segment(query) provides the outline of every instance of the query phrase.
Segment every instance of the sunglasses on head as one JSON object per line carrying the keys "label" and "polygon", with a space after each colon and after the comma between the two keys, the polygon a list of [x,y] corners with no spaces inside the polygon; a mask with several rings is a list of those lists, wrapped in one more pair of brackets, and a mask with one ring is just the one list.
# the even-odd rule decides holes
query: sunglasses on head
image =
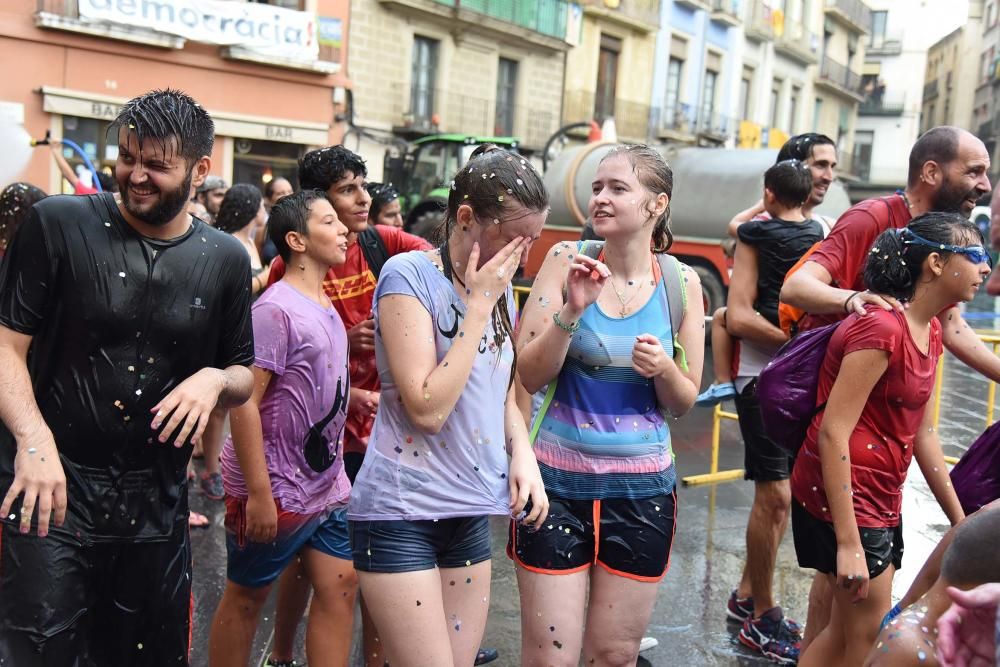
{"label": "sunglasses on head", "polygon": [[992,258],[987,250],[982,245],[966,246],[960,246],[949,244],[943,244],[930,241],[921,237],[908,229],[904,229],[901,233],[903,237],[904,244],[909,245],[919,245],[944,251],[963,255],[970,261],[975,264],[986,263],[992,270],[993,266]]}

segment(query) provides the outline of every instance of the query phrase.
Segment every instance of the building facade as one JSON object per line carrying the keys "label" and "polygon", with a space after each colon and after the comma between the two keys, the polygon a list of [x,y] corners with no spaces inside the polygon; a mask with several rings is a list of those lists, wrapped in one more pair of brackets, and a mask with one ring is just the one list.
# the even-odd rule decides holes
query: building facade
{"label": "building facade", "polygon": [[973,130],[975,100],[978,87],[982,88],[986,82],[984,73],[980,68],[981,56],[983,10],[984,6],[982,0],[970,0],[968,17],[961,27],[957,28],[933,44],[928,51],[922,105],[921,132],[939,125],[952,125]]}
{"label": "building facade", "polygon": [[[98,168],[110,169],[117,157],[117,136],[108,135],[108,127],[123,102],[150,89],[171,87],[186,91],[209,111],[217,124],[211,171],[229,180],[262,184],[275,176],[288,176],[295,183],[296,161],[307,148],[340,142],[344,127],[337,119],[350,84],[344,72],[349,0],[282,0],[271,5],[212,1],[184,5],[158,0],[21,0],[0,4],[0,56],[8,63],[30,63],[30,67],[10,67],[0,83],[0,118],[22,126],[27,136],[41,138],[46,134],[77,143]],[[48,149],[36,148],[15,177],[34,183],[51,193],[65,187]],[[82,161],[67,147],[63,153],[73,165]]]}
{"label": "building facade", "polygon": [[[865,57],[861,81],[861,91],[864,96],[859,108],[852,164],[859,181],[852,186],[852,198],[857,200],[886,193],[905,186],[907,174],[907,153],[923,129],[920,118],[928,119],[922,108],[929,49],[941,34],[962,20],[949,3],[930,3],[919,0],[867,0],[872,10],[869,30],[865,40]],[[941,98],[954,106],[948,113],[958,119],[971,108],[971,95],[967,101],[958,99],[953,93]],[[951,78],[965,75],[956,69],[942,84],[943,89],[952,87]],[[957,107],[965,105],[967,110],[963,112]],[[959,124],[965,127],[967,119]]]}
{"label": "building facade", "polygon": [[344,143],[367,159],[372,180],[381,180],[383,156],[388,142],[439,133],[518,137],[524,150],[540,149],[561,123],[566,55],[571,41],[579,41],[581,17],[578,8],[563,0],[515,3],[484,0],[353,0],[348,50],[353,84],[352,123],[358,131],[350,133]]}
{"label": "building facade", "polygon": [[984,6],[982,28],[981,50],[974,65],[977,77],[973,115],[970,128],[986,145],[990,153],[993,173],[992,182],[996,183],[1000,175],[1000,0],[987,0]]}
{"label": "building facade", "polygon": [[566,55],[565,80],[562,117],[565,124],[595,120],[600,123],[609,118],[614,118],[619,140],[635,142],[648,142],[656,47],[656,37],[659,26],[660,0],[584,0],[579,3],[582,13],[582,27],[580,40]]}
{"label": "building facade", "polygon": [[818,67],[814,81],[815,95],[812,108],[812,125],[816,131],[830,136],[837,143],[840,165],[838,171],[842,177],[852,181],[856,180],[852,158],[859,104],[863,98],[861,90],[861,73],[864,60],[865,39],[871,23],[871,10],[863,0],[824,0],[820,24],[820,50]]}

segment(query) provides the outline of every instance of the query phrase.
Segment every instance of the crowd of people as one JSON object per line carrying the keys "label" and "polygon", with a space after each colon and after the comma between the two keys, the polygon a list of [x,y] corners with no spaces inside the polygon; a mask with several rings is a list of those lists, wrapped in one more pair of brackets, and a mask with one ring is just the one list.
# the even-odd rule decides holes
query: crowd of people
{"label": "crowd of people", "polygon": [[[365,161],[341,145],[309,151],[298,164],[297,187],[278,177],[259,188],[210,175],[214,125],[202,106],[180,91],[163,89],[130,100],[115,120],[119,149],[113,180],[92,194],[69,166],[59,166],[78,194],[49,197],[29,184],[15,183],[0,192],[0,581],[0,665],[188,665],[192,631],[209,633],[209,664],[246,666],[265,600],[278,584],[271,666],[295,666],[294,637],[308,604],[306,656],[311,665],[348,665],[356,604],[361,604],[363,657],[369,667],[467,666],[496,660],[497,651],[481,645],[490,608],[490,516],[510,518],[507,554],[515,566],[521,609],[521,652],[505,664],[634,666],[685,514],[679,500],[670,422],[698,406],[735,399],[754,498],[747,522],[745,568],[720,616],[738,623],[738,641],[777,663],[811,665],[982,665],[998,663],[996,609],[1000,593],[1000,502],[966,516],[948,473],[927,405],[943,348],[993,381],[1000,380],[1000,362],[965,323],[958,305],[973,299],[992,268],[987,242],[967,215],[990,189],[988,154],[980,141],[960,128],[934,127],[912,146],[906,189],[857,204],[836,221],[815,214],[836,174],[837,147],[823,134],[791,138],[763,177],[762,200],[734,216],[735,258],[727,307],[711,315],[714,384],[701,394],[706,320],[698,274],[670,255],[673,173],[658,151],[642,145],[610,149],[592,177],[588,239],[549,247],[523,309],[516,309],[511,285],[547,221],[550,194],[527,158],[489,144],[479,147],[451,181],[440,246],[404,232],[399,194],[391,184],[368,183]],[[820,330],[828,332],[801,441],[781,442],[766,426],[758,390],[768,365]],[[195,451],[205,459],[199,489],[225,505],[226,587],[210,628],[191,628],[191,528],[208,523],[187,505]],[[952,527],[897,605],[890,587],[903,553],[902,493],[913,457]],[[799,565],[814,572],[804,624],[785,616],[772,588],[777,550],[790,520]]]}

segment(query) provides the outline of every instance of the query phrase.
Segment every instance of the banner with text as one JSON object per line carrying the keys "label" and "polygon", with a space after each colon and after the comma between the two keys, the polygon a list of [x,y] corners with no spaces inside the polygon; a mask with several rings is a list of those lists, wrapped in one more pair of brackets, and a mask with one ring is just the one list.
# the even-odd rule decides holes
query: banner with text
{"label": "banner with text", "polygon": [[241,47],[265,55],[296,60],[311,61],[319,57],[315,14],[262,4],[213,0],[78,0],[80,19],[86,21],[131,25],[179,36],[193,41]]}

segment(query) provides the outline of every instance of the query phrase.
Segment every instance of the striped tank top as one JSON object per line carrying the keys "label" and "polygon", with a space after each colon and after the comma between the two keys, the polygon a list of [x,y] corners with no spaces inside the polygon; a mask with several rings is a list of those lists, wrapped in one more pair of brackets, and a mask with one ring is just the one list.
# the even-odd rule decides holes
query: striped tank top
{"label": "striped tank top", "polygon": [[625,318],[613,318],[605,314],[596,303],[587,308],[580,320],[580,328],[574,333],[549,406],[542,419],[533,447],[548,495],[569,499],[644,498],[671,492],[676,484],[669,427],[657,402],[653,380],[642,377],[632,367],[632,350],[638,334],[652,334],[659,339],[667,355],[673,357],[673,337],[666,308],[665,285],[661,277],[653,294],[642,308]]}

